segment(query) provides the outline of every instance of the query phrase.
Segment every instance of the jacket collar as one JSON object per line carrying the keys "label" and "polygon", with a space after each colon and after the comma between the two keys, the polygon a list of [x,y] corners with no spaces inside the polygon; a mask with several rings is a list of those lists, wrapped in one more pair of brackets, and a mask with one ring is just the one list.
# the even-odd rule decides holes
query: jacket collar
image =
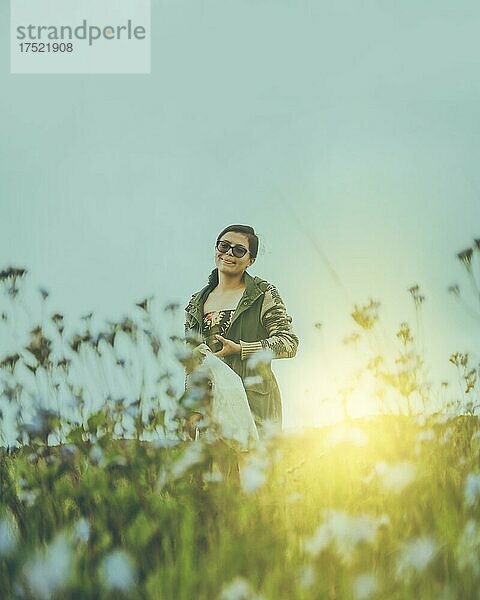
{"label": "jacket collar", "polygon": [[[186,312],[196,319],[200,325],[203,320],[203,305],[208,295],[218,284],[218,268],[214,268],[209,276],[207,285],[198,292],[194,294],[186,308]],[[251,304],[260,296],[264,293],[257,284],[257,278],[251,276],[246,270],[244,273],[244,280],[246,287],[245,291],[238,304],[231,321],[230,326],[238,317],[241,313],[248,309]]]}

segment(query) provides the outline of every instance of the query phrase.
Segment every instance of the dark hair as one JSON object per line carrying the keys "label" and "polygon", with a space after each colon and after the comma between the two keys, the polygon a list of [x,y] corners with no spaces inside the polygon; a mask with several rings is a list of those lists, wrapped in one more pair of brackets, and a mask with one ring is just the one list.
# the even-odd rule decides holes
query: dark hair
{"label": "dark hair", "polygon": [[223,230],[217,237],[217,242],[221,239],[224,234],[230,231],[244,234],[248,239],[249,246],[249,250],[251,258],[255,259],[257,255],[259,242],[258,238],[254,231],[253,227],[245,225],[230,225]]}

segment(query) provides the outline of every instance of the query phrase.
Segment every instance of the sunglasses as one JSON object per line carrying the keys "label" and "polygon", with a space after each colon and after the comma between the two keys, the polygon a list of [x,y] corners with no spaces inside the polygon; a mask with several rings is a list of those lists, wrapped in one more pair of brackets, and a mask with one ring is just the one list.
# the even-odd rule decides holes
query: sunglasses
{"label": "sunglasses", "polygon": [[249,252],[244,246],[240,245],[232,245],[226,241],[218,240],[217,241],[216,247],[219,252],[223,253],[227,253],[231,248],[234,256],[238,258],[244,257],[246,253]]}

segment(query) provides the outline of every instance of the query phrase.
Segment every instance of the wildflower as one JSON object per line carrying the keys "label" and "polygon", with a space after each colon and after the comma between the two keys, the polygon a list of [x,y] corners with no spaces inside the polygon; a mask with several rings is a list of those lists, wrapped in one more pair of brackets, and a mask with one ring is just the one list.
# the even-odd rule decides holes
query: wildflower
{"label": "wildflower", "polygon": [[250,584],[244,577],[235,577],[228,585],[224,586],[219,596],[219,600],[263,600],[261,596],[255,593]]}
{"label": "wildflower", "polygon": [[455,548],[455,555],[458,567],[461,571],[470,570],[477,577],[480,573],[480,563],[479,559],[480,551],[480,529],[477,524],[473,519],[467,521]]}
{"label": "wildflower", "polygon": [[417,434],[417,442],[422,442],[431,440],[435,439],[435,434],[434,430],[430,429],[425,430],[421,431]]}
{"label": "wildflower", "polygon": [[291,503],[295,503],[301,501],[303,497],[300,493],[296,492],[294,492],[287,498],[287,502]]}
{"label": "wildflower", "polygon": [[397,564],[397,576],[402,576],[407,575],[412,572],[420,572],[424,570],[433,559],[437,551],[437,547],[435,541],[429,537],[420,537],[404,544]]}
{"label": "wildflower", "polygon": [[449,357],[449,361],[453,363],[455,366],[460,367],[467,368],[468,361],[469,357],[468,353],[455,352]]}
{"label": "wildflower", "polygon": [[223,476],[221,472],[215,471],[217,472],[205,472],[203,475],[203,481],[206,482],[218,483],[223,481]]}
{"label": "wildflower", "polygon": [[30,507],[34,505],[36,500],[38,496],[38,492],[37,492],[33,490],[21,490],[18,495],[18,497],[21,502],[25,502],[26,505]]}
{"label": "wildflower", "polygon": [[10,278],[14,280],[19,277],[22,277],[27,273],[27,269],[9,267],[8,269],[0,271],[0,282],[7,281],[5,280],[11,279]]}
{"label": "wildflower", "polygon": [[403,461],[389,465],[382,461],[375,465],[375,472],[381,479],[385,489],[398,493],[402,491],[407,486],[413,482],[416,476],[416,468],[414,464],[407,461]]}
{"label": "wildflower", "polygon": [[40,365],[47,366],[49,362],[49,358],[51,351],[51,346],[52,342],[50,339],[43,335],[43,330],[39,327],[37,327],[30,332],[32,337],[30,343],[26,348],[30,353],[34,355]]}
{"label": "wildflower", "polygon": [[367,330],[371,330],[377,321],[378,319],[378,311],[380,304],[379,302],[371,299],[367,305],[360,307],[354,304],[354,309],[351,314],[354,321],[361,327]]}
{"label": "wildflower", "polygon": [[353,595],[356,600],[364,600],[370,597],[377,592],[377,581],[374,575],[369,573],[363,573],[355,578],[353,585]]}
{"label": "wildflower", "polygon": [[413,285],[415,286],[410,287],[408,291],[412,296],[416,307],[420,306],[424,301],[425,297],[419,293],[420,289],[418,284]]}
{"label": "wildflower", "polygon": [[19,289],[17,285],[17,279],[23,277],[28,272],[24,269],[20,268],[15,268],[11,267],[7,269],[0,272],[0,283],[5,282],[8,284],[7,292],[13,299],[17,296]]}
{"label": "wildflower", "polygon": [[148,312],[148,308],[149,302],[151,299],[152,298],[145,298],[145,299],[137,303],[136,302],[136,306]]}
{"label": "wildflower", "polygon": [[135,582],[135,570],[130,556],[124,550],[115,550],[106,556],[101,563],[100,571],[101,577],[106,587],[110,589],[114,589],[127,592],[131,589]]}
{"label": "wildflower", "polygon": [[360,336],[357,332],[353,333],[349,336],[345,337],[342,341],[343,344],[346,345],[350,344],[354,344],[358,342],[360,338]]}
{"label": "wildflower", "polygon": [[257,351],[250,356],[247,360],[247,367],[252,368],[256,367],[262,363],[269,363],[273,359],[274,355],[273,351],[268,348],[264,348]]}
{"label": "wildflower", "polygon": [[474,506],[480,494],[480,474],[469,473],[467,477],[464,493],[465,499],[467,506]]}
{"label": "wildflower", "polygon": [[258,489],[266,482],[266,469],[268,466],[268,460],[257,455],[253,455],[249,459],[245,466],[242,467],[240,471],[240,477],[242,489],[248,494],[255,492]]}
{"label": "wildflower", "polygon": [[459,296],[460,294],[460,288],[458,284],[453,284],[448,287],[448,292],[456,296]]}
{"label": "wildflower", "polygon": [[179,308],[179,304],[175,302],[173,302],[168,304],[164,307],[164,311],[166,312],[170,312],[175,313]]}
{"label": "wildflower", "polygon": [[389,523],[389,519],[387,515],[376,518],[367,515],[353,516],[353,517],[342,511],[330,510],[326,512],[326,517],[323,524],[319,526],[313,536],[305,541],[304,547],[309,554],[316,556],[330,545],[334,545],[337,551],[344,560],[349,561],[357,545],[363,542],[368,543],[372,543],[375,539],[377,532],[380,527]]}
{"label": "wildflower", "polygon": [[102,448],[96,444],[94,445],[93,445],[90,451],[90,458],[92,461],[92,463],[100,466],[104,466],[106,463],[104,456],[104,453]]}
{"label": "wildflower", "polygon": [[405,344],[409,343],[413,341],[413,337],[412,337],[410,328],[408,324],[404,322],[402,322],[399,330],[396,334],[397,337],[402,340],[403,343]]}
{"label": "wildflower", "polygon": [[64,586],[69,576],[72,562],[72,552],[70,547],[64,534],[59,534],[51,544],[47,548],[45,552],[39,553],[25,565],[25,574],[28,585],[34,596],[44,600],[50,600],[62,586]]}
{"label": "wildflower", "polygon": [[453,430],[454,431],[452,427],[448,427],[443,434],[441,439],[441,443],[442,445],[446,445],[450,440],[453,434]]}
{"label": "wildflower", "polygon": [[5,359],[0,362],[0,368],[4,368],[13,373],[13,371],[17,363],[20,358],[20,354],[16,353],[15,354],[7,356]]}
{"label": "wildflower", "polygon": [[457,254],[458,259],[462,262],[468,271],[471,271],[471,263],[473,251],[472,248],[467,248]]}
{"label": "wildflower", "polygon": [[303,567],[300,573],[300,586],[303,588],[309,588],[313,586],[315,582],[316,577],[315,576],[315,572],[312,565],[307,565]]}
{"label": "wildflower", "polygon": [[243,382],[246,387],[258,384],[260,384],[263,382],[263,378],[259,375],[254,375],[256,376],[249,376],[245,378]]}
{"label": "wildflower", "polygon": [[203,450],[203,446],[201,442],[197,441],[189,444],[180,457],[174,463],[171,468],[171,473],[174,478],[179,478],[189,469],[196,464],[202,459]]}
{"label": "wildflower", "polygon": [[368,436],[362,429],[355,427],[337,426],[328,433],[327,442],[330,446],[335,446],[342,443],[349,443],[356,446],[365,446],[368,442]]}
{"label": "wildflower", "polygon": [[4,517],[0,519],[0,556],[8,555],[11,551],[15,548],[16,544],[15,525],[12,519],[8,517]]}
{"label": "wildflower", "polygon": [[77,522],[75,526],[74,532],[74,536],[77,541],[87,543],[90,536],[90,524],[86,518],[82,517]]}

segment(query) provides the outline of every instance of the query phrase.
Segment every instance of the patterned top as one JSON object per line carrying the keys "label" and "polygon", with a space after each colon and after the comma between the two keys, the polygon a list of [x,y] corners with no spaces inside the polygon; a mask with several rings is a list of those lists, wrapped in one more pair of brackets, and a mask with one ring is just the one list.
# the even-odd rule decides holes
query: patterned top
{"label": "patterned top", "polygon": [[220,351],[223,345],[220,341],[215,338],[216,333],[217,334],[224,336],[232,320],[235,309],[227,309],[229,310],[211,311],[205,314],[203,318],[202,329],[202,335],[206,343],[210,348],[214,352]]}

